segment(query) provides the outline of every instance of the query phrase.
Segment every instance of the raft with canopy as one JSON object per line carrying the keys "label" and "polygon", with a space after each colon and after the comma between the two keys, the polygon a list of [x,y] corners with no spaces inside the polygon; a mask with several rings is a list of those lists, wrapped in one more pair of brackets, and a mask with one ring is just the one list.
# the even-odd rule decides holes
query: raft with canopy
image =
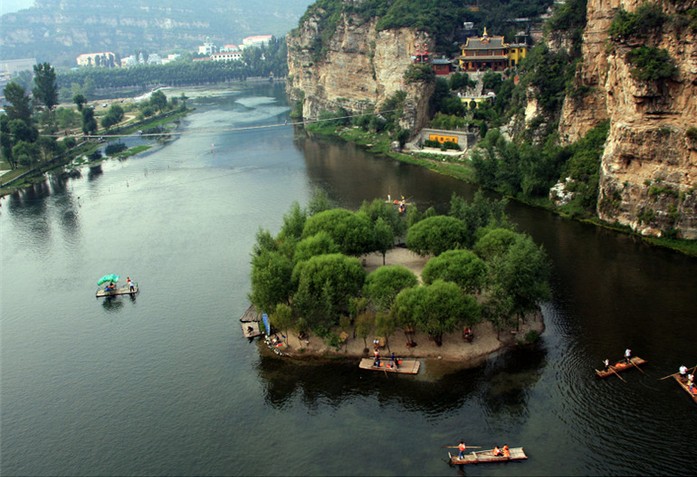
{"label": "raft with canopy", "polygon": [[[109,274],[101,277],[97,283],[98,288],[96,292],[96,297],[108,297],[122,295],[135,295],[139,290],[138,284],[134,282],[134,290],[132,291],[128,285],[120,287],[117,284],[120,278],[119,275],[113,274]],[[107,286],[101,287],[106,284]]]}

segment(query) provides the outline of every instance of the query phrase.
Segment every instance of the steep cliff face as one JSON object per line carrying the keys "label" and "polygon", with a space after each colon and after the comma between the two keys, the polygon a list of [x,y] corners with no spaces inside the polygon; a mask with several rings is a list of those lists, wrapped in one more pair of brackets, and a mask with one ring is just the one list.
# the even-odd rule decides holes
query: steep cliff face
{"label": "steep cliff face", "polygon": [[[606,221],[630,226],[634,230],[646,235],[660,236],[667,231],[674,231],[682,238],[697,239],[697,140],[697,60],[697,37],[689,27],[678,27],[673,20],[688,9],[697,7],[697,0],[667,0],[660,2],[663,10],[669,17],[660,32],[640,41],[611,42],[607,33],[618,8],[632,13],[644,0],[588,0],[587,23],[583,39],[583,62],[576,75],[576,86],[586,92],[578,99],[567,98],[560,123],[560,136],[569,143],[577,140],[602,120],[609,119],[611,126],[602,160],[598,209],[599,217]],[[632,75],[628,55],[631,50],[643,43],[667,50],[679,70],[672,79],[659,81],[638,81]]]}
{"label": "steep cliff face", "polygon": [[425,126],[428,119],[428,102],[435,86],[431,83],[420,82],[408,84],[403,79],[416,43],[424,43],[433,48],[432,41],[423,33],[404,28],[376,32],[376,18],[364,20],[357,16],[342,14],[334,32],[327,45],[326,55],[317,55],[318,43],[323,33],[320,28],[317,16],[310,16],[292,33],[287,37],[289,70],[287,88],[290,99],[294,101],[302,101],[302,112],[304,118],[316,118],[321,111],[333,111],[340,107],[354,113],[359,113],[378,106],[400,89],[406,92],[405,111],[401,126],[414,131]]}

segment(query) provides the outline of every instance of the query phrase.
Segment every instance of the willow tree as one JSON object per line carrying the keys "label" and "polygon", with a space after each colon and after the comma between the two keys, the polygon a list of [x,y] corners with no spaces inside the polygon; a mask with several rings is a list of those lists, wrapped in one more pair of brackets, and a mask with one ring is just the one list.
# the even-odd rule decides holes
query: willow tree
{"label": "willow tree", "polygon": [[327,254],[312,257],[305,261],[298,262],[293,270],[292,277],[293,287],[297,290],[292,297],[294,312],[299,316],[304,317],[310,327],[315,330],[327,331],[337,324],[340,316],[348,313],[351,298],[359,296],[365,280],[365,273],[358,259],[340,254]]}

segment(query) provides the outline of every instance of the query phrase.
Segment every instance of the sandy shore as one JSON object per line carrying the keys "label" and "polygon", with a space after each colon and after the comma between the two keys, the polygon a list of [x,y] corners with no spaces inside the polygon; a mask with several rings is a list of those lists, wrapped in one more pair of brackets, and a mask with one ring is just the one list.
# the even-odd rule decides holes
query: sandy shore
{"label": "sandy shore", "polygon": [[[517,332],[501,332],[499,338],[491,322],[484,322],[474,326],[473,330],[475,338],[471,343],[463,340],[461,328],[453,333],[444,335],[442,347],[437,346],[426,334],[417,332],[414,339],[418,346],[408,348],[406,336],[401,330],[394,334],[380,351],[383,356],[388,356],[392,352],[401,357],[411,357],[446,361],[461,367],[477,366],[490,356],[522,341],[529,331],[544,332],[544,323],[540,312],[534,316],[529,317]],[[297,333],[291,332],[286,340],[287,346],[284,351],[287,356],[298,358],[336,357],[357,358],[373,355],[373,336],[369,336],[365,342],[361,337],[353,337],[353,330],[348,330],[349,336],[345,343],[338,349],[329,346],[320,338],[313,336],[303,340],[299,339]],[[408,268],[420,277],[421,272],[428,258],[419,256],[405,248],[398,247],[387,252],[385,263],[389,265],[399,264]],[[366,271],[371,272],[383,264],[382,256],[379,252],[361,257]]]}

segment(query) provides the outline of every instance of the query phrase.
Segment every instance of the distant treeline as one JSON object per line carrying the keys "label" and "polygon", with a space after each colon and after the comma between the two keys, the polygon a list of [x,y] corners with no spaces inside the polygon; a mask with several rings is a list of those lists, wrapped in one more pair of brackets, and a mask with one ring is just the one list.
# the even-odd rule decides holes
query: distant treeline
{"label": "distant treeline", "polygon": [[241,61],[193,61],[189,59],[178,60],[164,65],[140,65],[129,68],[100,68],[92,67],[59,73],[57,77],[58,88],[62,96],[70,97],[77,92],[89,94],[89,88],[131,88],[146,89],[156,85],[171,86],[197,85],[244,80],[250,77],[285,77],[287,73],[287,50],[284,38],[272,38],[269,44],[245,49]]}

